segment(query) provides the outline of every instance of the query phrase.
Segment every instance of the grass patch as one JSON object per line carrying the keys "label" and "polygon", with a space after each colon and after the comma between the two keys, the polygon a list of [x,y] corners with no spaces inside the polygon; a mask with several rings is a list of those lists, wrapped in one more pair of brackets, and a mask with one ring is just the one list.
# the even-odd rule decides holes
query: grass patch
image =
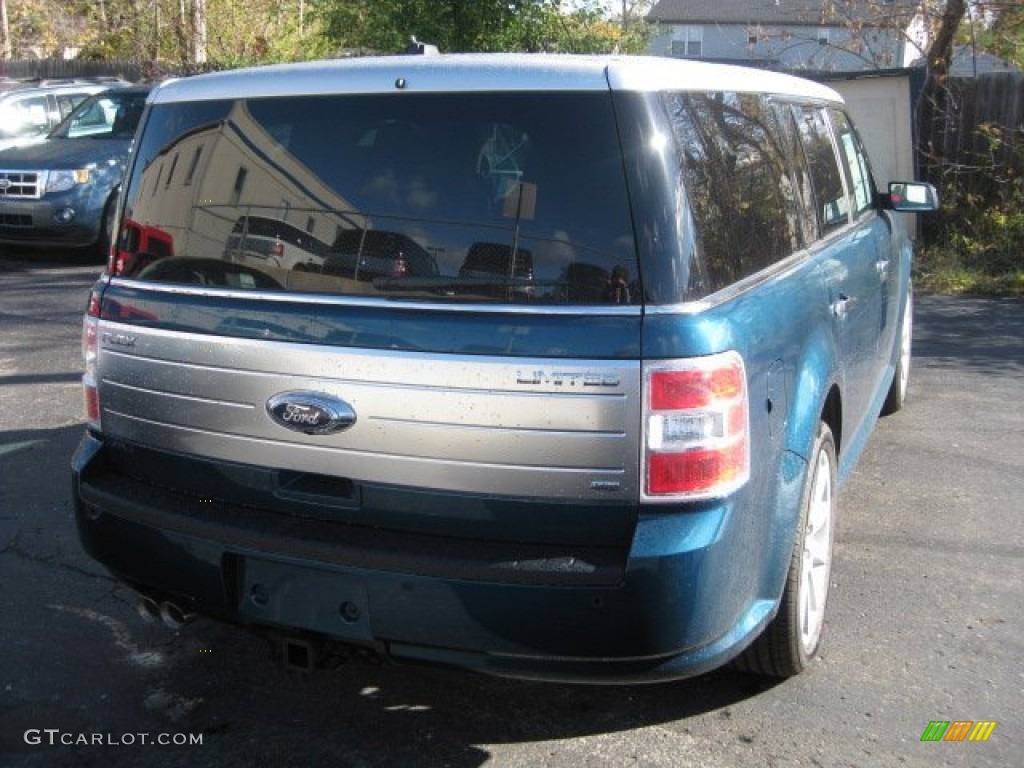
{"label": "grass patch", "polygon": [[915,259],[913,277],[915,289],[925,292],[955,295],[964,294],[1007,297],[1024,297],[1024,269],[1001,260],[985,260],[968,262],[961,254],[951,249],[931,246],[919,251]]}

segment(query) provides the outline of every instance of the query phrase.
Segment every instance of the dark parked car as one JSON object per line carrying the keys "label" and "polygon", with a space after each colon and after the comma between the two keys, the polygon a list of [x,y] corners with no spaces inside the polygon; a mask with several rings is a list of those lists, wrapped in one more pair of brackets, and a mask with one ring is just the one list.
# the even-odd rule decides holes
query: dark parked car
{"label": "dark parked car", "polygon": [[381,230],[347,229],[339,233],[322,267],[323,274],[341,276],[364,281],[372,281],[377,278],[401,278],[409,276],[425,277],[437,275],[438,271],[433,256],[405,234]]}
{"label": "dark parked car", "polygon": [[40,246],[64,246],[90,248],[105,254],[109,246],[118,192],[137,125],[150,87],[129,87],[107,90],[84,101],[41,142],[0,151],[0,243]]}
{"label": "dark parked car", "polygon": [[478,242],[471,245],[458,274],[460,285],[469,293],[475,291],[494,297],[529,299],[534,296],[533,276],[533,260],[531,251],[517,248],[513,264],[512,246],[501,243]]}

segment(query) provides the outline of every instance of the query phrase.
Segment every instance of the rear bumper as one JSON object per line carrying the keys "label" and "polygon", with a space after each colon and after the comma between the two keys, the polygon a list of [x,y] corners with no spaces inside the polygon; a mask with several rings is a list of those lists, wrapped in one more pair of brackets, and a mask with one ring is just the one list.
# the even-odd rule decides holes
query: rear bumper
{"label": "rear bumper", "polygon": [[182,500],[163,497],[104,471],[103,442],[87,434],[73,460],[74,499],[79,536],[86,551],[135,589],[173,598],[190,610],[229,622],[274,627],[286,632],[310,631],[383,652],[393,658],[447,664],[505,676],[536,679],[613,683],[671,679],[703,673],[728,661],[752,640],[774,613],[774,601],[756,598],[757,563],[738,557],[730,535],[732,511],[727,503],[639,519],[630,549],[618,558],[603,547],[574,548],[591,568],[576,567],[552,545],[520,545],[523,562],[507,563],[507,554],[446,537],[424,537],[420,547],[373,532],[365,541],[309,540],[296,520],[277,529],[253,509],[240,508],[226,517],[224,505],[193,498],[200,511],[183,511]]}

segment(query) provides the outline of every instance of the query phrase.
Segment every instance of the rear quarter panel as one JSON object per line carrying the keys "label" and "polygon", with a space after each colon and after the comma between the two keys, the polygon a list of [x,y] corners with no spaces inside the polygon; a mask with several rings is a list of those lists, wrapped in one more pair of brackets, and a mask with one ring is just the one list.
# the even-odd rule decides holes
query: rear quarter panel
{"label": "rear quarter panel", "polygon": [[824,276],[829,268],[829,253],[798,254],[786,265],[705,311],[693,313],[660,312],[646,316],[643,341],[644,359],[707,355],[731,349],[739,351],[745,362],[750,402],[751,478],[739,492],[721,540],[729,542],[726,559],[734,563],[753,563],[755,567],[741,568],[722,563],[732,574],[728,611],[739,618],[756,598],[777,600],[781,594],[799,510],[798,501],[804,468],[828,391],[841,380]]}

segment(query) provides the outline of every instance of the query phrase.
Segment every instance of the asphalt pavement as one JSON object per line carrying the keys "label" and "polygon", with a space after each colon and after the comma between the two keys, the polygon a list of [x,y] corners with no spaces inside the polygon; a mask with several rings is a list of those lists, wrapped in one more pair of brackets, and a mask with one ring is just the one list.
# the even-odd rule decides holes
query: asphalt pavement
{"label": "asphalt pavement", "polygon": [[[750,766],[1019,766],[1024,748],[1024,639],[1024,531],[1020,522],[1024,496],[1024,309],[1022,301],[920,296],[915,317],[915,359],[907,408],[880,422],[842,496],[830,608],[822,658],[799,677],[775,685],[728,670],[670,684],[620,687],[583,687],[501,680],[448,669],[375,664],[363,659],[338,659],[337,669],[302,674],[281,666],[276,645],[257,635],[201,619],[177,633],[140,621],[131,594],[81,552],[73,528],[68,461],[82,432],[79,341],[82,310],[98,266],[0,255],[0,766],[428,766],[743,767]],[[986,741],[922,741],[932,722],[995,722]]]}

